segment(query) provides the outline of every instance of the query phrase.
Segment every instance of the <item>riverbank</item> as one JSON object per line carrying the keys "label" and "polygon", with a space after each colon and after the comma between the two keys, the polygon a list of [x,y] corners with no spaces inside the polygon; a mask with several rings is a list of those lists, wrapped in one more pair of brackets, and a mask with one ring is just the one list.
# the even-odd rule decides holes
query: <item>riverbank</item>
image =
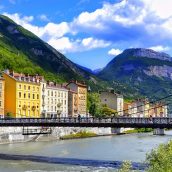
{"label": "riverbank", "polygon": [[136,129],[131,129],[124,131],[124,134],[128,134],[137,133],[144,133],[153,132],[153,129],[151,128],[140,128]]}
{"label": "riverbank", "polygon": [[71,134],[60,137],[61,140],[75,139],[84,138],[95,137],[99,136],[95,133],[91,132],[82,131],[74,134]]}
{"label": "riverbank", "polygon": [[[52,132],[51,134],[46,134],[28,135],[22,135],[23,127],[1,127],[0,130],[0,144],[6,144],[27,142],[36,141],[49,141],[60,140],[61,137],[72,135],[72,136],[76,135],[77,138],[84,138],[90,136],[90,137],[93,136],[102,135],[100,136],[106,135],[110,135],[111,133],[111,128],[88,128],[70,127],[53,127],[51,128]],[[29,127],[32,129],[36,129],[36,127]],[[77,133],[84,133],[79,135]],[[89,134],[90,133],[95,133],[93,134]],[[37,129],[39,128],[38,126]],[[87,132],[88,134],[86,134]]]}

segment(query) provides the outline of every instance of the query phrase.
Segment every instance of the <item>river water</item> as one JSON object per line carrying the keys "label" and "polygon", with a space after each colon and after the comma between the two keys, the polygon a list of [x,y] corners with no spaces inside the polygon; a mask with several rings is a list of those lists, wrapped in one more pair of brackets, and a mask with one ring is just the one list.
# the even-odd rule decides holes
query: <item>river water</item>
{"label": "river water", "polygon": [[168,142],[172,137],[172,131],[166,131],[166,136],[155,136],[151,133],[144,133],[125,135],[109,136],[92,138],[73,140],[67,140],[48,142],[38,142],[18,143],[14,144],[0,145],[0,154],[27,155],[36,155],[30,159],[40,159],[38,156],[44,157],[43,160],[44,163],[25,160],[12,160],[13,158],[9,160],[3,160],[4,156],[5,155],[1,155],[0,162],[0,172],[59,172],[63,171],[78,172],[86,172],[90,171],[101,172],[108,172],[115,171],[114,168],[106,167],[94,167],[63,164],[59,164],[49,163],[53,161],[52,160],[56,161],[56,158],[72,158],[68,161],[75,161],[89,160],[121,161],[128,160],[135,162],[144,162],[147,153],[151,151],[151,149],[156,148],[159,144]]}

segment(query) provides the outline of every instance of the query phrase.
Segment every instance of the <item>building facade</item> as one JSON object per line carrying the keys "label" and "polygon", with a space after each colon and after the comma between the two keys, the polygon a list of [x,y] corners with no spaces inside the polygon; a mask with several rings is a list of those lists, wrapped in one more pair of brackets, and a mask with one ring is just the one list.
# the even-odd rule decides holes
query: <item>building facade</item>
{"label": "building facade", "polygon": [[[70,82],[66,85],[69,89],[77,94],[77,97],[75,94],[77,105],[77,109],[73,103],[72,106],[69,107],[73,109],[70,109],[70,111],[71,112],[75,111],[75,115],[87,116],[87,85],[86,87],[85,83],[80,83],[76,81],[72,81]],[[71,103],[70,104],[71,106]]]}
{"label": "building facade", "polygon": [[16,118],[39,118],[40,116],[40,92],[41,94],[40,85],[40,81],[43,80],[43,77],[38,75],[32,76],[17,73],[11,72],[10,73],[8,70],[3,73],[3,76],[5,80],[5,115],[9,115]]}
{"label": "building facade", "polygon": [[150,116],[153,117],[168,117],[167,110],[168,106],[167,108],[167,105],[161,102],[158,102],[150,106],[149,113],[149,118]]}
{"label": "building facade", "polygon": [[0,78],[0,118],[4,118],[4,98],[5,94],[4,96],[5,92],[5,82],[4,78]]}
{"label": "building facade", "polygon": [[63,117],[68,117],[68,89],[65,88],[61,85],[55,84],[57,83],[49,82],[42,82],[41,85],[41,92],[42,90],[41,97],[41,111],[42,117],[52,118]]}
{"label": "building facade", "polygon": [[122,116],[123,114],[123,105],[124,107],[123,103],[124,105],[123,100],[123,96],[115,93],[113,90],[108,90],[110,91],[102,91],[100,92],[100,96],[101,104],[104,105],[108,106],[108,107],[117,111],[118,113],[118,115]]}
{"label": "building facade", "polygon": [[69,95],[68,99],[68,103],[69,117],[77,117],[78,115],[78,96],[76,92],[69,90],[69,92],[68,97]]}

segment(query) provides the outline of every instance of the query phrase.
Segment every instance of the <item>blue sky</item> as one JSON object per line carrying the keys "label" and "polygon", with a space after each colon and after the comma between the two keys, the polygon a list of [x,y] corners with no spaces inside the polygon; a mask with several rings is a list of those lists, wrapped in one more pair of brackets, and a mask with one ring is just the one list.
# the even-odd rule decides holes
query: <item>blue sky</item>
{"label": "blue sky", "polygon": [[158,51],[162,51],[171,54],[172,50],[171,48],[172,42],[172,0],[113,0],[0,0],[0,13],[8,16],[16,22],[34,33],[42,39],[47,42],[71,60],[79,64],[92,69],[102,68],[111,60],[125,49],[138,47],[149,48]]}

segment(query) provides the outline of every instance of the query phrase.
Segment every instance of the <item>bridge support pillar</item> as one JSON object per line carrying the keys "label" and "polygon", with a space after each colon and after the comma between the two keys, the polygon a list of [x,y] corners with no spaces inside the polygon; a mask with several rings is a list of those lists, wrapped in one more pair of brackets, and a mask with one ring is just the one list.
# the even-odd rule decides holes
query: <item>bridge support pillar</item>
{"label": "bridge support pillar", "polygon": [[165,133],[164,134],[164,129],[160,128],[155,128],[153,131],[153,135],[164,135]]}
{"label": "bridge support pillar", "polygon": [[121,128],[111,128],[111,133],[114,134],[121,134]]}

